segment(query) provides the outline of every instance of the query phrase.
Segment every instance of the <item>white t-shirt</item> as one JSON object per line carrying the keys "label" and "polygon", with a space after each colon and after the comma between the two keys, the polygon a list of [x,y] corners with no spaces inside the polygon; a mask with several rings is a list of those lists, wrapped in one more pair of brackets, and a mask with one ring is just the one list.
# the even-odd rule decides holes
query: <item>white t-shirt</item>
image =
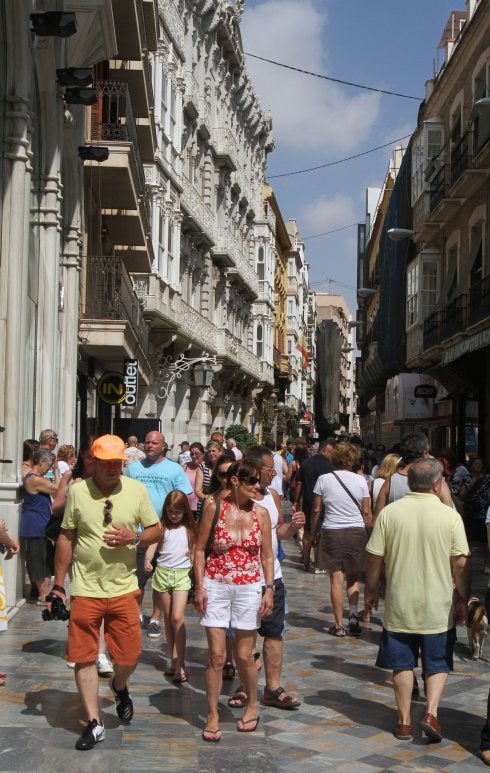
{"label": "white t-shirt", "polygon": [[173,569],[191,568],[191,564],[188,537],[185,526],[169,529],[165,528],[162,550],[158,553],[157,560],[157,565]]}
{"label": "white t-shirt", "polygon": [[274,477],[271,482],[270,487],[277,491],[278,495],[283,497],[283,457],[277,454],[274,454],[273,461],[276,473]]}
{"label": "white t-shirt", "polygon": [[[282,572],[281,565],[278,559],[278,548],[277,527],[279,516],[279,512],[272,494],[268,490],[262,500],[253,500],[268,511],[271,523],[271,533],[272,549],[274,560],[274,580],[282,578]],[[260,568],[261,582],[264,583],[262,566],[260,563]]]}
{"label": "white t-shirt", "polygon": [[[322,528],[327,529],[355,528],[364,527],[364,521],[358,507],[331,472],[319,477],[314,489],[314,494],[319,494],[322,498],[325,509],[325,513]],[[360,507],[362,499],[369,497],[368,487],[364,477],[347,470],[337,470],[336,474],[358,502]]]}

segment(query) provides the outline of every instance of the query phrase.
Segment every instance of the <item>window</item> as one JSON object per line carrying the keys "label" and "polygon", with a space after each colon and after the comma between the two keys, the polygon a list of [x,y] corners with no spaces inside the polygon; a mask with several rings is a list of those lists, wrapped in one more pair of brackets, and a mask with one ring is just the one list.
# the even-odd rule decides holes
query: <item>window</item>
{"label": "window", "polygon": [[[478,153],[488,141],[490,138],[490,117],[487,113],[483,112],[477,114],[474,121],[474,135],[475,153]],[[475,77],[473,87],[473,99],[474,103],[488,96],[488,91],[485,66],[484,65]]]}
{"label": "window", "polygon": [[170,113],[170,139],[173,144],[176,144],[175,130],[176,126],[176,93],[175,88],[173,84],[171,84],[171,90]]}
{"label": "window", "polygon": [[262,359],[263,353],[263,326],[258,323],[256,331],[256,356]]}
{"label": "window", "polygon": [[442,123],[437,119],[425,122],[423,128],[422,132],[413,146],[412,153],[412,180],[411,201],[412,205],[424,191],[428,189],[428,182],[435,172],[437,172],[444,163],[443,153],[444,135]]}
{"label": "window", "polygon": [[407,270],[406,328],[416,324],[421,324],[433,310],[437,300],[439,265],[439,256],[431,253],[425,255],[422,253],[415,261],[410,264]]}
{"label": "window", "polygon": [[163,69],[162,74],[161,99],[161,125],[165,132],[166,119],[167,109],[167,97],[168,81],[167,74],[165,69]]}
{"label": "window", "polygon": [[261,245],[258,250],[257,263],[257,275],[259,280],[265,280],[265,270],[264,249]]}

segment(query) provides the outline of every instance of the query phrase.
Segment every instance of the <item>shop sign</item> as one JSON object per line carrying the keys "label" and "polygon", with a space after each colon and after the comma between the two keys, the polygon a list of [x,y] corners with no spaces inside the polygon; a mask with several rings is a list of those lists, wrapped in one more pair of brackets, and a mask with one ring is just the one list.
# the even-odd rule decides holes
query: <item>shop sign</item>
{"label": "shop sign", "polygon": [[138,390],[138,359],[124,359],[124,380],[125,394],[123,402],[125,406],[132,408],[136,407]]}
{"label": "shop sign", "polygon": [[420,384],[415,386],[414,393],[414,398],[435,398],[437,394],[437,389],[435,385],[429,384]]}
{"label": "shop sign", "polygon": [[97,382],[97,393],[101,400],[111,405],[115,405],[122,404],[125,399],[125,379],[123,374],[115,372],[105,372]]}

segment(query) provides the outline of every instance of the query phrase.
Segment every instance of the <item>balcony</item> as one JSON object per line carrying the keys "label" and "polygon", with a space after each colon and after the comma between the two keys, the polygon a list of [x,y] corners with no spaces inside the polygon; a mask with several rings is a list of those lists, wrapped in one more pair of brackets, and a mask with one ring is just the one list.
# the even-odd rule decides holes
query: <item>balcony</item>
{"label": "balcony", "polygon": [[184,174],[180,180],[182,188],[181,199],[181,204],[185,214],[183,225],[183,230],[189,230],[204,236],[209,245],[213,244],[213,225],[214,219],[210,207],[207,206],[194,186],[189,181]]}
{"label": "balcony", "polygon": [[184,39],[185,31],[183,22],[178,10],[172,0],[158,0],[158,6],[164,23],[182,57],[184,57]]}
{"label": "balcony", "polygon": [[468,328],[490,317],[490,274],[470,287],[469,292]]}
{"label": "balcony", "polygon": [[[96,85],[99,98],[98,103],[91,108],[88,144],[100,144],[109,147],[109,158],[104,162],[84,161],[85,180],[90,188],[93,197],[101,211],[102,220],[116,249],[131,246],[151,249],[149,239],[151,218],[149,201],[147,196],[144,170],[140,155],[135,121],[128,87],[125,82],[111,81],[98,81]],[[145,270],[151,269],[152,255],[147,250]],[[127,265],[128,270],[144,270],[139,262],[136,266]]]}
{"label": "balcony", "polygon": [[442,337],[442,325],[443,315],[441,311],[435,311],[429,315],[424,322],[423,329],[423,347],[424,351],[428,350],[440,344]]}
{"label": "balcony", "polygon": [[214,153],[217,166],[227,168],[232,171],[236,171],[238,167],[238,146],[232,133],[226,126],[213,129],[210,143],[214,149]]}
{"label": "balcony", "polygon": [[443,310],[442,339],[443,341],[465,332],[467,326],[466,322],[467,316],[467,295],[459,295],[446,305]]}
{"label": "balcony", "polygon": [[216,344],[218,357],[226,364],[245,372],[255,378],[258,382],[262,381],[263,373],[261,360],[255,355],[242,345],[238,338],[230,333],[229,331],[219,330],[216,339]]}
{"label": "balcony", "polygon": [[473,196],[480,186],[484,183],[487,178],[487,173],[485,169],[478,169],[474,167],[473,157],[470,151],[469,140],[470,135],[466,132],[460,139],[451,152],[451,186],[450,193],[451,197],[467,198]]}
{"label": "balcony", "polygon": [[130,278],[122,260],[116,257],[98,256],[88,256],[86,260],[85,293],[80,325],[80,336],[87,353],[103,361],[107,367],[113,366],[115,370],[120,370],[122,359],[136,357],[143,354],[146,360],[148,356],[148,330]]}
{"label": "balcony", "polygon": [[298,292],[298,280],[296,276],[288,276],[287,290],[289,295],[293,294],[297,296]]}
{"label": "balcony", "polygon": [[109,80],[114,81],[121,81],[128,84],[135,121],[138,140],[142,159],[144,163],[153,163],[156,149],[156,132],[153,117],[153,108],[154,100],[147,54],[143,52],[142,59],[138,61],[114,59],[109,62]]}
{"label": "balcony", "polygon": [[190,72],[185,72],[185,86],[183,102],[183,109],[191,121],[194,120],[199,116],[199,84],[194,75]]}
{"label": "balcony", "polygon": [[122,59],[128,59],[137,61],[141,59],[142,52],[148,50],[152,51],[156,50],[158,42],[158,18],[155,0],[112,0],[113,15],[116,34],[118,56]]}

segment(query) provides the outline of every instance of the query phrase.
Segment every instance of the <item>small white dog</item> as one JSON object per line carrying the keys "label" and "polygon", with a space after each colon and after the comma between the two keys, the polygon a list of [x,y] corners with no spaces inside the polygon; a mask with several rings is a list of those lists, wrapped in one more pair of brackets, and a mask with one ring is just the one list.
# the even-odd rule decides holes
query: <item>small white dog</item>
{"label": "small white dog", "polygon": [[488,619],[486,611],[485,604],[475,597],[471,597],[468,603],[467,626],[467,630],[470,653],[470,657],[474,660],[481,658],[483,643],[485,638],[488,634]]}

